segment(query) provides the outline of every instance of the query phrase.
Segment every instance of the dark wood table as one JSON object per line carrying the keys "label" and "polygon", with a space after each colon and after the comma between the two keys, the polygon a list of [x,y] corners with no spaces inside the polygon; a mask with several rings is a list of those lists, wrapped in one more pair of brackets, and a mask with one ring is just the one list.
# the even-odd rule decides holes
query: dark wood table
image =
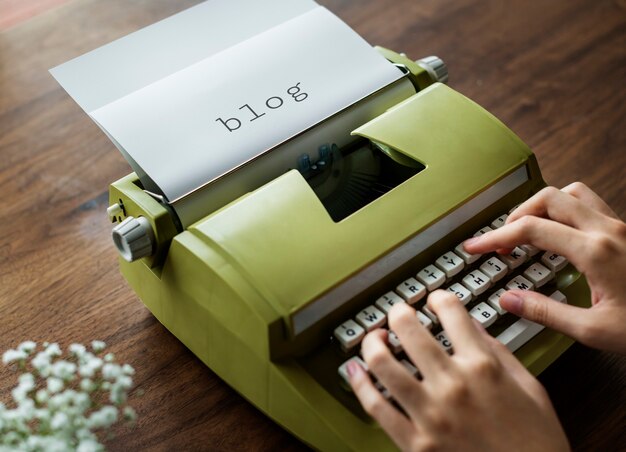
{"label": "dark wood table", "polygon": [[[121,278],[106,216],[108,184],[130,172],[128,165],[104,135],[46,72],[49,68],[197,3],[192,0],[76,0],[0,33],[0,351],[26,340],[87,343],[96,337],[106,341],[121,360],[135,364],[137,386],[145,395],[133,397],[139,416],[136,428],[119,427],[106,444],[113,450],[159,449],[166,450],[297,450],[305,447],[230,389],[158,323]],[[451,86],[483,105],[510,126],[535,151],[547,182],[559,187],[579,179],[595,189],[623,218],[626,213],[626,3],[622,1],[562,0],[554,1],[402,0],[320,0],[370,42],[403,52],[415,58],[433,54],[442,57],[449,66]],[[626,358],[575,345],[540,377],[551,396],[573,447],[578,450],[617,450],[626,448]],[[7,401],[16,378],[5,365],[0,368],[0,400]]]}

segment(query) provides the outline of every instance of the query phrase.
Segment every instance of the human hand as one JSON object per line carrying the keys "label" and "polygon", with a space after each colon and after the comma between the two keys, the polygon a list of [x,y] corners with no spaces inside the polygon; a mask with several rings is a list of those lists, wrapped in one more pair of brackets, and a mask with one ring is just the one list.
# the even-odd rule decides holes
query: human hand
{"label": "human hand", "polygon": [[528,244],[563,255],[581,272],[585,275],[592,294],[592,307],[588,309],[559,303],[537,292],[515,290],[502,294],[499,305],[508,311],[559,331],[589,346],[626,354],[626,260],[626,226],[603,200],[583,184],[578,182],[559,190],[552,187],[545,188],[517,208],[508,218],[505,226],[464,242],[466,251],[480,254],[496,250],[505,253],[517,245]]}
{"label": "human hand", "polygon": [[407,355],[419,370],[423,378],[419,381],[393,356],[386,344],[386,331],[376,330],[369,333],[362,342],[362,355],[370,370],[407,414],[400,412],[375,388],[367,373],[355,362],[348,363],[348,372],[351,386],[367,413],[375,419],[401,449],[414,451],[433,450],[467,450],[486,451],[505,450],[554,451],[569,450],[568,443],[544,388],[505,347],[472,322],[466,310],[453,294],[438,289],[428,297],[428,306],[435,312],[454,347],[454,355],[448,355],[431,334],[420,324],[414,310],[404,303],[394,306],[389,314],[389,327],[397,334]]}

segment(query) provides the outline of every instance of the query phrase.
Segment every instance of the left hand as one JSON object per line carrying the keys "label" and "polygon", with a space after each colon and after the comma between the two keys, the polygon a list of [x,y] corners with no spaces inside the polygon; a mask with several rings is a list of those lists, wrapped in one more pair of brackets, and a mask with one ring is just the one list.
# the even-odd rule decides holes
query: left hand
{"label": "left hand", "polygon": [[454,355],[448,355],[431,334],[420,324],[413,309],[404,303],[394,306],[389,315],[389,327],[397,334],[407,355],[424,377],[420,380],[414,377],[393,356],[386,344],[387,333],[382,330],[371,331],[363,340],[362,349],[364,359],[372,373],[403,409],[406,415],[394,407],[374,386],[368,374],[355,362],[350,363],[348,371],[352,388],[365,409],[403,450],[474,450],[478,451],[523,450],[561,451],[570,449],[567,440],[544,388],[503,345],[486,333],[482,327],[474,324],[465,309],[453,294],[438,289],[429,296],[428,305],[437,315],[454,347]]}

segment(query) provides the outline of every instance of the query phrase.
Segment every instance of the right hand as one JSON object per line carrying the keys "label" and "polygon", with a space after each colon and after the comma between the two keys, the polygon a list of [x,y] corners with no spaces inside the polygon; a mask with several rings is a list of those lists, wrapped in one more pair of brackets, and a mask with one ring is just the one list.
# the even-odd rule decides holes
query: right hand
{"label": "right hand", "polygon": [[581,272],[585,275],[592,294],[592,307],[587,309],[559,303],[537,292],[515,290],[506,292],[500,299],[501,306],[508,311],[559,331],[589,346],[626,354],[626,225],[602,199],[582,183],[578,182],[559,190],[553,187],[545,188],[518,207],[508,218],[505,226],[463,243],[467,253],[482,254],[492,251],[507,253],[517,245],[528,244],[563,255]]}

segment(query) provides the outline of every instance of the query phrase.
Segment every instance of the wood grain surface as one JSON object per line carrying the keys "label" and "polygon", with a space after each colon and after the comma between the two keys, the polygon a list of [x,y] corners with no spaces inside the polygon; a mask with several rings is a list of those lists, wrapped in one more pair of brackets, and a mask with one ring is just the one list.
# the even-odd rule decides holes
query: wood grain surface
{"label": "wood grain surface", "polygon": [[[136,428],[119,427],[105,443],[112,450],[300,450],[306,447],[273,423],[220,380],[154,319],[120,276],[106,213],[108,184],[131,171],[125,161],[100,130],[53,80],[47,69],[194,4],[192,0],[75,0],[0,33],[0,316],[0,351],[26,340],[57,341],[64,346],[97,338],[106,341],[121,360],[135,364],[137,388],[145,394],[133,396],[139,416]],[[579,179],[597,191],[623,218],[626,213],[626,3],[622,0],[485,1],[473,0],[319,0],[373,44],[379,44],[417,58],[435,53],[448,63],[451,86],[492,111],[534,149],[547,182],[559,187]],[[541,376],[575,450],[626,450],[626,358],[575,345]],[[16,376],[5,366],[0,366],[0,400],[7,401]]]}

